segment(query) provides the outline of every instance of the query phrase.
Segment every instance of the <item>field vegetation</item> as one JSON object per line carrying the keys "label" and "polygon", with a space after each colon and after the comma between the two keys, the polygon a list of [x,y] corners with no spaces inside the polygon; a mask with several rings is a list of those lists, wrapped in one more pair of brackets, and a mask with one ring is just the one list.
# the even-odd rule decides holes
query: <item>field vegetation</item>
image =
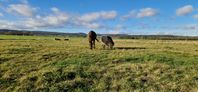
{"label": "field vegetation", "polygon": [[[198,41],[178,40],[157,40],[125,39],[114,39],[115,43],[115,48],[112,50],[103,50],[101,44],[102,43],[96,43],[96,49],[90,51],[87,38],[74,37],[70,37],[68,41],[60,40],[62,41],[56,41],[53,36],[48,37],[36,36],[10,36],[0,35],[0,88],[1,92],[27,92],[31,91],[38,92],[63,92],[61,91],[70,92],[76,91],[79,92],[106,92],[110,91],[127,92],[160,92],[158,91],[167,92],[198,92]],[[58,38],[64,39],[64,37],[60,37]]]}

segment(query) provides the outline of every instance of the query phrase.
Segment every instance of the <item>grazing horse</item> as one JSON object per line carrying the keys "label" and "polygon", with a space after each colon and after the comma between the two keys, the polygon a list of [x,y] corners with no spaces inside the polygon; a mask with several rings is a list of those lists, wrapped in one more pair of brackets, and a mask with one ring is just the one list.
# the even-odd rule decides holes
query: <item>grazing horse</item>
{"label": "grazing horse", "polygon": [[97,38],[97,36],[95,32],[94,31],[90,31],[88,34],[89,43],[90,47],[90,49],[95,48],[95,40],[97,40],[99,42]]}
{"label": "grazing horse", "polygon": [[62,39],[56,38],[55,39],[55,40],[60,41]]}
{"label": "grazing horse", "polygon": [[109,36],[103,36],[102,35],[101,40],[103,43],[103,49],[105,49],[105,45],[111,49],[113,49],[114,43],[111,37]]}
{"label": "grazing horse", "polygon": [[64,41],[69,41],[69,39],[65,38]]}

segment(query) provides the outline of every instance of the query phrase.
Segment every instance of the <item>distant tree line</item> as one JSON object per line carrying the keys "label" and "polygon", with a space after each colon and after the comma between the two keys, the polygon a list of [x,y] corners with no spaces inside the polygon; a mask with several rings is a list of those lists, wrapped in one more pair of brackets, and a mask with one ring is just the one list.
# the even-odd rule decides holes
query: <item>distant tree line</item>
{"label": "distant tree line", "polygon": [[21,35],[28,36],[32,36],[34,34],[31,32],[22,32],[24,31],[17,32],[13,32],[10,31],[2,33],[4,35],[18,35],[23,36]]}
{"label": "distant tree line", "polygon": [[198,40],[198,37],[184,36],[178,36],[164,35],[132,35],[130,36],[121,36],[118,38],[123,39],[144,39],[159,40]]}
{"label": "distant tree line", "polygon": [[[182,36],[168,35],[134,35],[120,34],[111,34],[113,35],[109,35],[113,37],[113,38],[126,39],[143,39],[158,40],[198,40],[198,36]],[[106,33],[105,35],[107,35]]]}
{"label": "distant tree line", "polygon": [[39,31],[33,31],[19,30],[14,30],[4,29],[0,29],[0,34],[3,35],[18,35],[22,36],[20,35],[29,36],[34,36],[32,35],[37,36],[66,36],[71,37],[69,36],[74,37],[86,37],[86,34],[84,33],[67,33],[53,32]]}
{"label": "distant tree line", "polygon": [[[114,37],[112,38],[127,39],[143,39],[158,40],[198,40],[198,36],[183,36],[167,35],[136,35],[120,34],[98,34],[98,36],[107,35]],[[85,33],[64,33],[54,32],[38,31],[34,31],[18,30],[14,30],[4,29],[0,29],[0,34],[3,35],[16,35],[23,36],[21,35],[28,36],[34,36],[32,35],[37,36],[60,36],[75,37],[87,37],[87,34]]]}

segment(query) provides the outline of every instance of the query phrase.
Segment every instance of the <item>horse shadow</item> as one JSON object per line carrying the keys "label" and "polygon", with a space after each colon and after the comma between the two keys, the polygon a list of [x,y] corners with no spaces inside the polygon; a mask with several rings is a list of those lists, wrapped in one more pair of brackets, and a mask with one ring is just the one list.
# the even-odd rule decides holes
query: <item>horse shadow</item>
{"label": "horse shadow", "polygon": [[140,49],[141,50],[142,49],[143,50],[147,48],[143,47],[114,47],[114,49],[125,50],[133,50]]}

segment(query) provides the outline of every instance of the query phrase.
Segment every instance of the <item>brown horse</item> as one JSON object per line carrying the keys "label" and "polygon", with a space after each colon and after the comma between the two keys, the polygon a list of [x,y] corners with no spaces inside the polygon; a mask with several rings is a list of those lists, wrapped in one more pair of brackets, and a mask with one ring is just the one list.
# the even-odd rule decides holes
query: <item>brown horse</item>
{"label": "brown horse", "polygon": [[90,49],[95,48],[95,41],[96,39],[99,43],[99,39],[98,41],[97,36],[95,32],[94,31],[90,31],[88,34],[89,43],[90,47]]}

